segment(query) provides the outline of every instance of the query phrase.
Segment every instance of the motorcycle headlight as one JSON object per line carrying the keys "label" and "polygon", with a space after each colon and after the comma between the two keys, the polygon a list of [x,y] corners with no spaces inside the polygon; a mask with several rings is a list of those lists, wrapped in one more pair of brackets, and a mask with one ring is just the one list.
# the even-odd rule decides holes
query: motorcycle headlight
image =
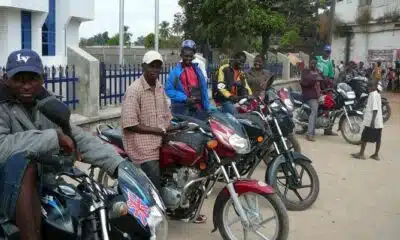
{"label": "motorcycle headlight", "polygon": [[152,206],[154,207],[151,207],[149,216],[147,221],[151,233],[151,237],[150,240],[165,240],[167,239],[168,231],[168,224],[167,219],[163,212],[156,206]]}
{"label": "motorcycle headlight", "polygon": [[237,153],[242,154],[246,154],[250,152],[250,144],[249,140],[240,136],[236,134],[233,134],[233,135],[229,137],[229,143]]}

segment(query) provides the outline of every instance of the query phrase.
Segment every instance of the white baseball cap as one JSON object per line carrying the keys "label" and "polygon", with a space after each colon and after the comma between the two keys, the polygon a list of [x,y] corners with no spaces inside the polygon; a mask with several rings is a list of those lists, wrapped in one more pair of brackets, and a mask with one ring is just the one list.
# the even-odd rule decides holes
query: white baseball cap
{"label": "white baseball cap", "polygon": [[143,63],[150,64],[152,62],[157,60],[163,62],[163,60],[162,55],[158,52],[153,50],[149,50],[151,51],[146,52],[143,58]]}

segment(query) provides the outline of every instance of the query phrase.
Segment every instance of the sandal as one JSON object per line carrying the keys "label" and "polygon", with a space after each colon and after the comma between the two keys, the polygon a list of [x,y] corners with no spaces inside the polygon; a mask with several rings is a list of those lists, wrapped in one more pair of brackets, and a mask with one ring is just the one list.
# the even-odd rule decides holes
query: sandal
{"label": "sandal", "polygon": [[202,224],[206,222],[207,221],[207,217],[206,216],[201,214],[201,215],[198,216],[197,219],[194,220],[193,223],[200,224]]}

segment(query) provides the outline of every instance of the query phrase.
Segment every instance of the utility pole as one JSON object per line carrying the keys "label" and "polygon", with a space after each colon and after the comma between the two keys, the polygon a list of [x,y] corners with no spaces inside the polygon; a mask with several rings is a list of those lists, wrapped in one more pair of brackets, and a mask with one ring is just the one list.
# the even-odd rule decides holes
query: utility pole
{"label": "utility pole", "polygon": [[154,47],[156,51],[159,51],[159,0],[155,0],[155,31],[154,45],[155,45]]}
{"label": "utility pole", "polygon": [[122,65],[123,65],[124,61],[124,23],[124,0],[120,0],[119,11],[119,64]]}
{"label": "utility pole", "polygon": [[335,12],[336,4],[336,0],[332,0],[330,11],[330,19],[329,36],[329,43],[332,44],[333,39],[333,35],[335,24]]}

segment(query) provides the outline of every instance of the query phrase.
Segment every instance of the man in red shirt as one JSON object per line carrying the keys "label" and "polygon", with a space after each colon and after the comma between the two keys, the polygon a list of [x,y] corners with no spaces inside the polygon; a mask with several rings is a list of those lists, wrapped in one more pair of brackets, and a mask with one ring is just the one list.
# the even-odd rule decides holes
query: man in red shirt
{"label": "man in red shirt", "polygon": [[179,63],[170,71],[168,79],[165,85],[165,90],[167,95],[171,100],[172,113],[192,116],[201,119],[205,118],[205,112],[209,110],[210,107],[206,79],[197,63],[193,63],[194,55],[196,52],[196,44],[191,40],[186,40],[182,43],[181,56],[183,61]]}

